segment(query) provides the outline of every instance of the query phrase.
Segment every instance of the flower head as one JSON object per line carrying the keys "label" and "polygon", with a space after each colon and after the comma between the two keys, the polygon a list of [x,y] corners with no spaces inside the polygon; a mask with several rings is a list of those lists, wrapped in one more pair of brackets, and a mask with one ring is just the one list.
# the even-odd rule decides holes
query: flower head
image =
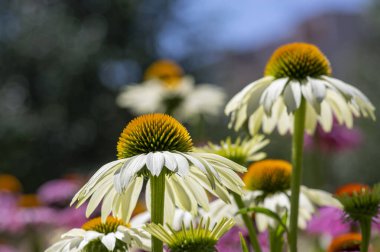
{"label": "flower head", "polygon": [[[250,165],[247,173],[244,175],[243,180],[245,183],[245,190],[242,198],[247,207],[262,207],[270,210],[276,213],[280,216],[288,215],[290,211],[290,201],[291,193],[289,189],[290,185],[292,167],[290,163],[284,160],[272,160],[270,159],[256,162]],[[312,218],[312,214],[315,212],[317,207],[322,206],[328,206],[341,207],[340,203],[329,193],[321,190],[311,189],[301,185],[300,194],[300,199],[298,221],[298,225],[300,229],[306,229],[308,221]],[[219,200],[215,200],[210,207],[210,212],[203,215],[212,217],[217,220],[224,216],[235,217],[238,224],[243,224],[239,216],[234,216],[238,210],[235,206],[230,206]],[[279,224],[272,218],[260,213],[255,213],[255,220],[259,231],[264,232],[270,227],[275,227]]]}
{"label": "flower head", "polygon": [[346,252],[350,251],[355,252],[360,252],[360,244],[362,240],[361,234],[357,233],[348,233],[339,236],[334,239],[331,243],[328,249],[328,252]]}
{"label": "flower head", "polygon": [[223,218],[222,220],[212,227],[210,225],[210,219],[208,219],[204,222],[202,218],[197,228],[191,224],[189,229],[186,229],[184,225],[182,225],[182,229],[178,231],[175,230],[169,226],[167,227],[161,226],[163,225],[151,224],[147,225],[146,230],[152,235],[163,241],[163,242],[167,244],[171,252],[185,252],[196,251],[213,252],[217,251],[216,249],[216,245],[220,237],[222,237],[228,230],[234,226],[235,222],[231,219],[227,218]]}
{"label": "flower head", "polygon": [[247,125],[251,134],[255,134],[261,127],[265,133],[271,133],[276,127],[281,135],[293,130],[293,114],[301,106],[301,102],[305,101],[306,111],[306,120],[305,129],[308,134],[313,134],[318,123],[326,133],[331,131],[334,116],[340,124],[344,124],[350,129],[353,125],[353,117],[361,116],[375,118],[374,107],[367,97],[358,89],[337,79],[330,77],[331,69],[327,59],[316,46],[304,43],[293,43],[281,47],[276,50],[267,64],[264,77],[250,84],[232,98],[225,108],[225,113],[231,116],[230,126],[236,130],[240,129],[243,125]]}
{"label": "flower head", "polygon": [[19,201],[19,206],[25,208],[29,208],[40,207],[42,204],[40,200],[36,194],[24,194],[20,196]]}
{"label": "flower head", "polygon": [[[198,210],[198,204],[203,208],[208,209],[208,198],[205,189],[229,203],[228,189],[240,194],[244,185],[241,179],[235,172],[245,172],[245,168],[217,154],[192,152],[192,141],[187,131],[180,123],[170,116],[162,114],[154,114],[140,116],[129,123],[122,133],[117,146],[119,159],[109,163],[100,168],[75,196],[72,202],[78,201],[78,207],[90,198],[86,214],[90,216],[102,199],[102,217],[106,218],[110,213],[128,223],[142,190],[144,178],[150,180],[152,176],[159,176],[162,172],[165,176],[165,205],[166,209],[165,214],[172,219],[174,205],[195,215]],[[146,201],[150,212],[150,187],[148,182],[147,186]]]}
{"label": "flower head", "polygon": [[238,138],[233,142],[229,136],[225,141],[221,141],[219,145],[216,145],[210,142],[208,145],[197,149],[200,151],[214,153],[229,159],[241,165],[246,166],[249,162],[256,161],[263,159],[267,155],[263,152],[258,152],[269,143],[269,139],[265,139],[263,135],[256,135],[250,139],[246,139],[242,140]]}
{"label": "flower head", "polygon": [[162,81],[165,85],[167,88],[175,87],[179,84],[181,79],[183,75],[183,71],[181,67],[174,62],[170,60],[158,60],[149,66],[146,71],[143,77],[147,80],[154,79],[158,79]]}
{"label": "flower head", "polygon": [[362,132],[357,128],[349,129],[343,125],[339,125],[335,118],[330,132],[325,132],[322,127],[318,124],[316,131],[314,136],[310,136],[305,134],[305,148],[311,150],[315,149],[323,151],[327,153],[332,152],[336,152],[355,149],[361,145],[363,139]]}
{"label": "flower head", "polygon": [[0,174],[0,192],[3,191],[14,193],[20,193],[22,190],[22,185],[20,181],[14,176],[9,174]]}
{"label": "flower head", "polygon": [[[240,235],[241,233],[244,239],[245,239],[247,244],[249,244],[249,239],[248,230],[244,227],[234,226],[224,235],[220,238],[216,246],[218,250],[216,251],[221,252],[232,252],[241,251],[241,246]],[[268,232],[263,232],[259,234],[258,233],[258,238],[261,249],[264,252],[269,252],[270,250],[269,245],[269,241],[268,243],[269,237]]]}
{"label": "flower head", "polygon": [[312,218],[308,223],[307,227],[307,231],[312,234],[316,234],[318,235],[322,234],[326,234],[333,237],[349,232],[351,228],[351,223],[346,221],[344,212],[342,209],[335,207],[322,207],[314,214]]}
{"label": "flower head", "polygon": [[170,151],[187,152],[192,150],[192,140],[186,128],[171,116],[163,114],[149,114],[147,115],[143,115],[134,119],[126,126],[121,135],[117,144],[118,158],[121,159],[130,157],[141,154],[146,154],[150,152],[165,151]]}
{"label": "flower head", "polygon": [[344,192],[337,196],[336,197],[341,203],[343,206],[345,211],[349,217],[351,219],[355,221],[361,221],[367,219],[371,219],[377,216],[379,212],[380,208],[380,184],[377,184],[370,188],[361,187],[360,191],[356,191],[349,193]]}
{"label": "flower head", "polygon": [[37,193],[39,198],[44,204],[57,207],[66,207],[75,193],[80,187],[79,183],[72,180],[66,179],[58,179],[52,180],[47,182],[40,186]]}
{"label": "flower head", "polygon": [[324,54],[319,49],[319,48],[313,45],[304,43],[292,43],[279,47],[273,54],[266,66],[264,76],[273,76],[278,79],[286,77],[294,79],[302,80],[308,77],[317,77],[324,75],[331,75],[332,69],[331,71],[330,63]]}
{"label": "flower head", "polygon": [[63,251],[74,252],[78,251],[89,252],[95,251],[106,252],[128,251],[129,248],[134,247],[149,250],[150,238],[149,234],[140,228],[130,228],[129,225],[120,220],[116,219],[112,217],[108,217],[105,222],[102,222],[100,217],[93,219],[84,224],[81,229],[73,229],[62,235],[62,240],[54,244],[44,252],[65,252]]}
{"label": "flower head", "polygon": [[244,175],[243,180],[246,185],[246,188],[250,190],[260,190],[266,193],[272,193],[284,191],[290,188],[292,165],[288,162],[284,160],[280,160],[266,159],[268,160],[259,161],[252,164],[248,167],[248,172]]}
{"label": "flower head", "polygon": [[146,71],[143,82],[139,85],[129,85],[123,88],[116,101],[120,107],[131,109],[133,113],[139,115],[149,113],[166,113],[174,116],[183,122],[196,123],[202,115],[206,120],[211,116],[216,116],[220,114],[222,107],[225,103],[226,95],[222,88],[209,84],[195,85],[194,79],[190,76],[184,76],[182,68],[172,61],[166,60],[161,60],[152,64]]}
{"label": "flower head", "polygon": [[354,194],[361,193],[359,192],[365,191],[370,189],[371,188],[367,185],[358,183],[350,183],[342,186],[337,189],[335,194],[339,196],[342,196],[346,194],[350,196],[351,196]]}

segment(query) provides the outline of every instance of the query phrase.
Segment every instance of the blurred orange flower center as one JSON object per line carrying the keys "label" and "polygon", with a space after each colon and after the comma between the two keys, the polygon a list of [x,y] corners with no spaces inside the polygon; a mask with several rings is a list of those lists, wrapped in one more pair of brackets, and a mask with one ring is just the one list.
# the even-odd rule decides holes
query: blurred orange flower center
{"label": "blurred orange flower center", "polygon": [[354,251],[359,251],[360,247],[361,240],[362,240],[361,234],[357,233],[347,233],[349,234],[344,234],[335,238],[331,243],[328,249],[328,252],[333,252]]}
{"label": "blurred orange flower center", "polygon": [[155,62],[150,66],[147,69],[143,78],[147,80],[151,79],[155,79],[156,78],[161,80],[167,88],[177,88],[180,83],[180,81],[183,75],[183,71],[181,67],[174,62],[169,60],[160,60]]}
{"label": "blurred orange flower center", "polygon": [[292,167],[290,163],[284,160],[278,160],[269,159],[265,160],[256,162],[249,166],[247,173],[244,175],[243,180],[246,185],[246,188],[250,190],[261,190],[268,193],[272,193],[289,189],[291,177]]}

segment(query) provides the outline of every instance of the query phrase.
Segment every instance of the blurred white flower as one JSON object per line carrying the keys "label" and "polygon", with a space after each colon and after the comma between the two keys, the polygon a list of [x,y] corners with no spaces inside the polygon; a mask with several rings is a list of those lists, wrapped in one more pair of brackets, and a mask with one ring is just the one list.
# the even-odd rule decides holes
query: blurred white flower
{"label": "blurred white flower", "polygon": [[[268,209],[276,213],[280,216],[290,213],[290,189],[291,172],[292,168],[290,163],[284,160],[274,160],[269,159],[256,162],[249,166],[248,172],[244,174],[243,180],[246,186],[242,197],[247,207],[260,207]],[[341,205],[330,193],[320,190],[310,189],[302,185],[300,192],[300,197],[298,221],[298,225],[300,229],[305,229],[308,221],[311,219],[312,215],[316,210],[316,206],[330,206],[341,207]],[[225,216],[235,216],[238,210],[236,206],[228,205],[218,199],[210,204],[210,212],[205,216],[211,216],[217,220]],[[269,226],[276,227],[278,223],[272,218],[260,213],[255,213],[255,221],[259,231],[263,233]],[[239,215],[237,215],[237,223],[244,225]]]}
{"label": "blurred white flower", "polygon": [[62,240],[57,242],[44,251],[47,252],[66,252],[103,251],[105,247],[109,251],[127,251],[131,247],[144,249],[150,251],[150,235],[142,227],[130,228],[126,224],[121,221],[111,217],[108,217],[105,222],[102,222],[100,217],[91,220],[86,223],[80,228],[74,228],[61,236]]}
{"label": "blurred white flower", "polygon": [[217,116],[221,111],[225,101],[226,96],[222,88],[209,84],[195,85],[194,79],[190,76],[183,76],[182,69],[172,61],[162,60],[154,63],[147,70],[145,76],[145,81],[139,84],[127,86],[122,89],[116,100],[117,104],[123,108],[127,108],[137,115],[149,113],[166,113],[172,115],[182,122],[194,122],[194,120],[198,120],[200,116]]}
{"label": "blurred white flower", "polygon": [[[311,219],[312,215],[317,209],[317,207],[324,206],[330,206],[341,207],[338,201],[334,199],[332,195],[327,192],[320,190],[312,189],[302,186],[301,188],[300,197],[298,223],[299,228],[303,230],[307,228],[307,222]],[[257,199],[263,195],[263,191],[244,191],[243,199],[247,207],[260,207],[268,209],[276,213],[280,216],[283,216],[286,212],[290,214],[290,191],[284,192],[280,192],[268,195],[261,201],[257,203]],[[208,217],[212,217],[213,221],[216,221],[224,217],[235,217],[237,224],[244,226],[244,223],[240,216],[235,214],[238,212],[238,208],[234,205],[227,204],[219,199],[218,199],[210,203],[210,212],[202,212],[202,215]],[[274,219],[263,214],[257,213],[255,215],[255,221],[258,229],[261,233],[269,228],[267,227],[275,227],[279,224]]]}

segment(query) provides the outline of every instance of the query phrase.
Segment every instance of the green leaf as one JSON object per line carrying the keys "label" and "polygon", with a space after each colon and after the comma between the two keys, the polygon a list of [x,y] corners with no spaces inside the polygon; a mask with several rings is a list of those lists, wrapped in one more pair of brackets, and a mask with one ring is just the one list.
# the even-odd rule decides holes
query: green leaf
{"label": "green leaf", "polygon": [[[241,209],[236,213],[239,214],[245,214],[251,212],[260,213],[265,215],[276,220],[283,229],[289,234],[288,229],[286,225],[286,218],[284,223],[284,221],[282,219],[278,214],[268,209],[261,207],[251,207],[249,208],[245,208]],[[287,214],[284,215],[287,216]]]}
{"label": "green leaf", "polygon": [[242,250],[242,252],[249,252],[249,250],[245,240],[241,232],[239,232],[240,241]]}

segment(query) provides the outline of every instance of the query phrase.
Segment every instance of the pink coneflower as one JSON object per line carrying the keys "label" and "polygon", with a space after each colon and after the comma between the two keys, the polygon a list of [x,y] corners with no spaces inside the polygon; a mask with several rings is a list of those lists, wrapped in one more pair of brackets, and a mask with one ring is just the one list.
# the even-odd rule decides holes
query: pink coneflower
{"label": "pink coneflower", "polygon": [[10,246],[6,244],[0,244],[0,252],[17,252],[17,250],[13,247]]}
{"label": "pink coneflower", "polygon": [[56,214],[57,218],[56,223],[57,221],[58,226],[62,227],[71,228],[79,227],[83,225],[83,224],[89,220],[85,216],[85,214],[87,205],[84,205],[78,208],[70,207],[68,207],[60,210],[56,210]]}
{"label": "pink coneflower", "polygon": [[0,193],[0,203],[1,201],[0,210],[0,233],[10,234],[13,233],[17,232],[22,228],[22,224],[18,218],[17,219],[18,204],[17,206],[18,199],[15,195],[8,193]]}
{"label": "pink coneflower", "polygon": [[[247,243],[249,242],[248,233],[247,229],[240,227],[236,226],[232,228],[224,235],[224,236],[220,238],[217,244],[217,246],[218,252],[232,252],[241,251],[241,246],[239,233],[241,233],[245,239]],[[258,237],[262,252],[269,252],[268,235],[267,231],[262,233],[260,233]]]}
{"label": "pink coneflower", "polygon": [[53,225],[57,219],[56,212],[52,209],[48,207],[42,206],[36,194],[25,194],[20,197],[18,204],[18,208],[16,213],[16,217],[19,222],[25,227],[31,227],[43,225]]}
{"label": "pink coneflower", "polygon": [[322,234],[326,234],[333,237],[346,233],[350,231],[351,225],[345,219],[345,215],[342,209],[334,207],[321,207],[318,211],[312,218],[309,222],[306,230],[309,233],[318,235]]}
{"label": "pink coneflower", "polygon": [[68,206],[72,198],[79,189],[81,185],[77,182],[73,180],[65,179],[55,179],[57,180],[52,180],[45,183],[39,188],[37,193],[39,199],[44,205],[48,205],[54,207],[64,207]]}
{"label": "pink coneflower", "polygon": [[362,143],[362,133],[358,128],[354,128],[350,129],[343,125],[339,125],[339,124],[335,118],[331,132],[325,132],[319,124],[316,130],[314,136],[312,136],[305,134],[305,148],[309,150],[313,150],[317,149],[326,152],[330,152],[332,151],[337,152],[355,149]]}

